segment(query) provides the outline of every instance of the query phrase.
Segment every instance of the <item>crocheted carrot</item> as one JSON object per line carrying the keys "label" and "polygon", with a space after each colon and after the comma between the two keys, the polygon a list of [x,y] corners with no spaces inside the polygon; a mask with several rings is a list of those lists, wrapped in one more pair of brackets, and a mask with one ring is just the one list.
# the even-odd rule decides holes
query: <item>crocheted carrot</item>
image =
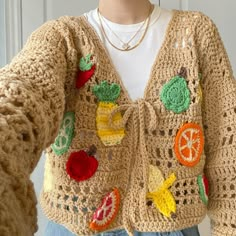
{"label": "crocheted carrot", "polygon": [[[93,92],[97,97],[99,100],[99,102],[96,114],[97,133],[104,145],[108,146],[120,144],[125,134],[124,130],[123,128],[117,129],[112,129],[109,125],[109,116],[113,109],[117,107],[118,106],[115,102],[119,96],[120,94],[120,87],[118,84],[114,83],[113,82],[110,86],[107,81],[102,81],[99,85],[95,85],[93,88]],[[122,117],[120,112],[118,112],[114,115],[113,120],[113,124],[118,124],[122,121]]]}

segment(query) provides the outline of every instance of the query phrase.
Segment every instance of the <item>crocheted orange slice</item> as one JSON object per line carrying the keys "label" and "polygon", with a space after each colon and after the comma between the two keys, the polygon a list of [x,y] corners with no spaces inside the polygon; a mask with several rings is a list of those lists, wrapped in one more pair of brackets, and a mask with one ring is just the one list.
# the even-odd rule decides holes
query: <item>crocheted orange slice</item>
{"label": "crocheted orange slice", "polygon": [[101,204],[97,210],[95,212],[93,216],[92,222],[90,224],[90,228],[93,230],[101,231],[107,228],[113,221],[117,215],[118,213],[120,202],[120,194],[118,189],[116,188],[114,188],[114,190],[106,195],[103,199]]}
{"label": "crocheted orange slice", "polygon": [[203,132],[201,128],[198,124],[194,123],[187,123],[180,128],[175,139],[175,144],[174,148],[176,156],[181,164],[182,164],[189,167],[195,166],[200,160],[204,145],[204,137]]}

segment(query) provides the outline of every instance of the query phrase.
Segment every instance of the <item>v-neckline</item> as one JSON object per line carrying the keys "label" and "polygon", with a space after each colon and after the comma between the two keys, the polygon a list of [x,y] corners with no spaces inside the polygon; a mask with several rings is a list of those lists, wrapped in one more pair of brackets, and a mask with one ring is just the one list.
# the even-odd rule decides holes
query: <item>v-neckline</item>
{"label": "v-neckline", "polygon": [[[134,102],[138,99],[134,100],[132,99],[117,71],[115,66],[108,51],[97,32],[94,28],[86,18],[85,15],[83,15],[79,17],[84,24],[90,32],[92,34],[92,38],[94,38],[98,43],[101,50],[101,53],[104,54],[107,59],[109,65],[111,69],[114,74],[116,81],[120,81],[119,82],[126,98],[129,104],[136,103]],[[174,24],[174,21],[178,12],[178,10],[174,9],[172,9],[172,14],[171,18],[168,23],[166,30],[165,29],[164,39],[160,48],[157,54],[151,67],[150,73],[146,84],[145,87],[143,98],[145,101],[147,98],[147,91],[148,91],[153,78],[154,70],[154,69],[159,62],[162,55],[167,45],[169,34],[172,29],[172,24]]]}

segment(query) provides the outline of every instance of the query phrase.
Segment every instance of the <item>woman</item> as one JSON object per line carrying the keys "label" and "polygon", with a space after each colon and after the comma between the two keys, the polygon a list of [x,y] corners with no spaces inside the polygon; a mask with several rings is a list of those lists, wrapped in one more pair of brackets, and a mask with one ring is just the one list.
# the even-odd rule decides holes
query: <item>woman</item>
{"label": "woman", "polygon": [[229,60],[216,27],[208,17],[199,12],[182,11],[162,9],[146,0],[100,0],[98,9],[93,10],[79,17],[64,17],[46,23],[32,34],[22,51],[16,56],[10,64],[0,70],[1,123],[0,136],[1,165],[0,174],[2,182],[1,188],[0,235],[32,235],[36,230],[36,199],[29,177],[38,162],[42,150],[46,149],[45,179],[40,201],[46,216],[51,220],[45,232],[45,236],[58,235],[68,236],[77,235],[165,235],[194,236],[199,235],[197,226],[204,217],[207,211],[212,221],[212,236],[235,235],[235,216],[234,153],[236,141],[235,135],[236,86]]}

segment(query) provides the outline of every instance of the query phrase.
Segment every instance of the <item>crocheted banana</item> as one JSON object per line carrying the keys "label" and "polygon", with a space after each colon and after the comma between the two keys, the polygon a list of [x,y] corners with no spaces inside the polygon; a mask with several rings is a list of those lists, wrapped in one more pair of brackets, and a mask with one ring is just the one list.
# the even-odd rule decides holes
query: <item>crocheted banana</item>
{"label": "crocheted banana", "polygon": [[[120,94],[120,87],[118,84],[114,83],[113,82],[110,86],[107,81],[102,81],[99,85],[95,85],[93,88],[93,92],[99,100],[99,102],[96,114],[97,133],[104,145],[109,146],[120,144],[125,134],[124,130],[123,128],[119,129],[111,129],[108,123],[109,121],[109,116],[113,109],[117,107],[118,106],[115,102],[119,96]],[[122,117],[120,112],[118,112],[114,115],[113,120],[113,122],[115,125],[120,123],[122,121]]]}
{"label": "crocheted banana", "polygon": [[149,192],[147,195],[147,199],[148,199],[152,200],[155,206],[161,213],[167,217],[171,217],[174,212],[175,214],[176,210],[176,203],[174,198],[172,194],[168,189],[169,189],[176,179],[176,178],[175,174],[171,174],[165,181],[164,178],[161,172],[158,168],[158,167],[150,165],[149,174],[149,182],[148,189],[149,187]]}

